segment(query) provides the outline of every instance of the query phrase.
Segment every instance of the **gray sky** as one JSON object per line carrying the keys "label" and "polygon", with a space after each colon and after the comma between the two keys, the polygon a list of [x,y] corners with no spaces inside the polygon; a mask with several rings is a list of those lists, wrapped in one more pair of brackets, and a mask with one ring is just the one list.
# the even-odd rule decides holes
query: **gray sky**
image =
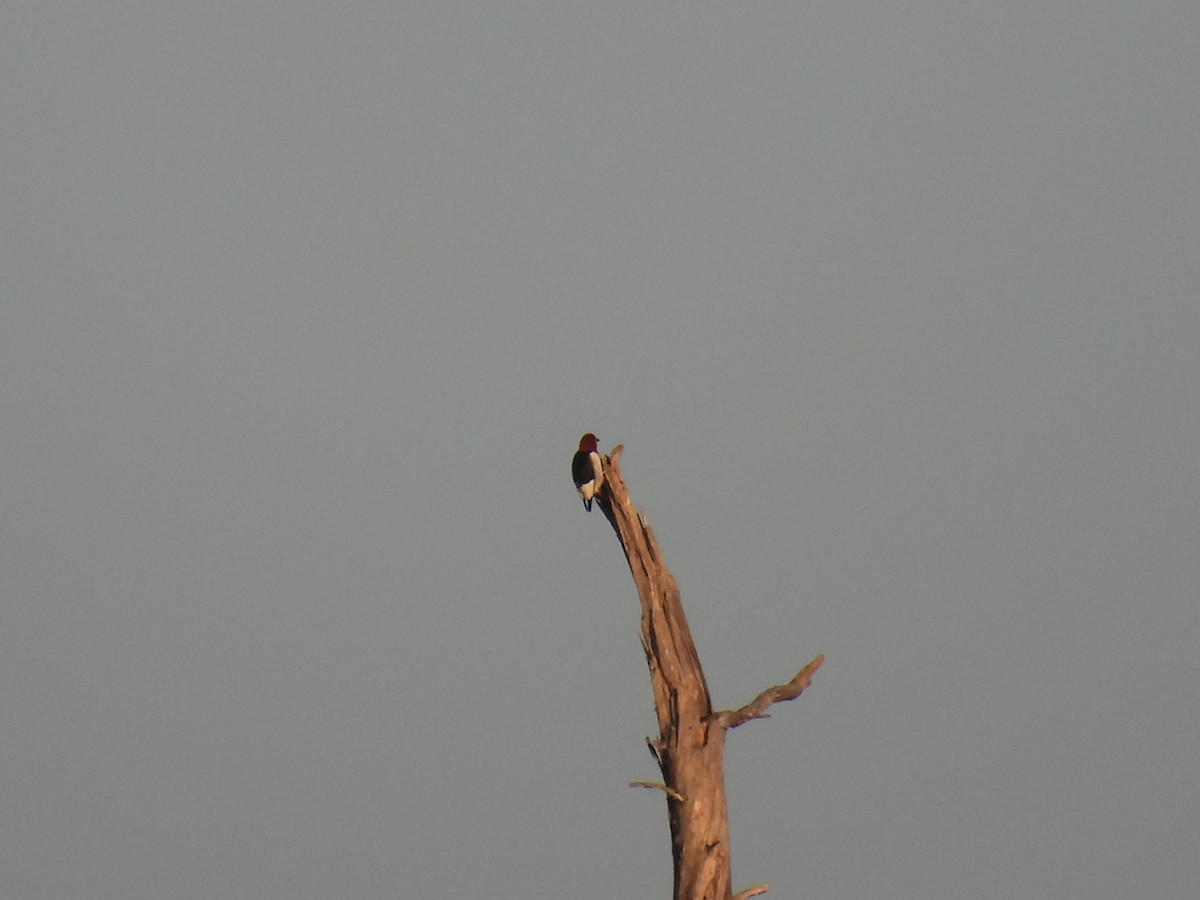
{"label": "gray sky", "polygon": [[596,898],[670,895],[670,855],[663,797],[625,785],[657,774],[642,739],[655,728],[629,570],[602,517],[583,513],[567,471],[580,432],[626,446],[623,469],[677,576],[717,705],[737,706],[823,651],[829,659],[807,695],[731,735],[728,758],[735,885],[770,882],[773,897],[1191,899],[1200,880],[1200,553],[1200,94],[1200,5],[1180,2],[838,3],[8,3],[0,14],[0,291],[4,304],[0,374],[0,896],[54,900],[385,897]]}

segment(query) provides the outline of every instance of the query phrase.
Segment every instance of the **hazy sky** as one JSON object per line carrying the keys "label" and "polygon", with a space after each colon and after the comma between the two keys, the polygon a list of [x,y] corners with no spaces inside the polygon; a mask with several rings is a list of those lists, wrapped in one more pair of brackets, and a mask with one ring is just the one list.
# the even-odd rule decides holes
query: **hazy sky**
{"label": "hazy sky", "polygon": [[1193,2],[411,3],[13,2],[0,11],[0,299],[0,897],[51,900],[669,897],[672,870],[663,796],[626,785],[658,774],[642,740],[655,729],[632,580],[608,525],[574,496],[568,461],[583,430],[626,446],[622,468],[677,577],[716,704],[736,707],[823,651],[828,660],[804,697],[729,735],[728,762],[735,887],[765,882],[782,898],[1193,900],[1200,874],[1200,6]]}

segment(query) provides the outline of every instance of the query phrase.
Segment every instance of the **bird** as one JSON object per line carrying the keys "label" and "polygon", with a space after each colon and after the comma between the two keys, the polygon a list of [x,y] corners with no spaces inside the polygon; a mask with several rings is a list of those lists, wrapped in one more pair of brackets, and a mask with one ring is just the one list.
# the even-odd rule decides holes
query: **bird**
{"label": "bird", "polygon": [[571,465],[572,478],[586,510],[590,512],[594,498],[598,495],[604,480],[603,465],[597,449],[597,437],[589,432],[581,437],[578,450],[573,457]]}

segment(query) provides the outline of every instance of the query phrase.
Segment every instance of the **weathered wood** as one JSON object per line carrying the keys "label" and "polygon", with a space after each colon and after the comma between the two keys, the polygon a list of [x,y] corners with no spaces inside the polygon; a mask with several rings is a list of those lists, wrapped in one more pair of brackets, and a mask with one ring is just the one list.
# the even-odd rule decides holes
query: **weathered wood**
{"label": "weathered wood", "polygon": [[[677,584],[666,566],[652,529],[630,502],[620,467],[620,444],[604,459],[605,481],[597,502],[615,531],[625,553],[641,602],[642,641],[650,674],[659,729],[658,737],[648,741],[663,774],[663,785],[637,782],[641,786],[661,788],[666,793],[673,852],[675,900],[731,900],[729,829],[723,770],[725,730],[762,715],[769,704],[799,696],[824,658],[817,657],[788,684],[770,688],[740,710],[714,714],[708,689],[682,606]],[[766,885],[758,885],[736,895],[744,899],[767,891]]]}

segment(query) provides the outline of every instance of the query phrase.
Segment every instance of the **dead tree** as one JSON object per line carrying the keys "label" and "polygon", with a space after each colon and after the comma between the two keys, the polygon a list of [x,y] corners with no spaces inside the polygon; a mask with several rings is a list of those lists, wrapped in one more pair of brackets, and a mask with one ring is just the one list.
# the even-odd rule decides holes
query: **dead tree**
{"label": "dead tree", "polygon": [[676,582],[665,565],[651,527],[630,502],[619,466],[622,445],[618,445],[604,461],[604,484],[598,503],[615,531],[625,553],[639,595],[643,645],[650,673],[659,729],[658,737],[646,740],[663,776],[663,783],[633,782],[638,786],[661,789],[666,794],[674,864],[674,900],[742,900],[766,892],[768,885],[757,885],[732,894],[728,819],[724,780],[723,761],[725,732],[755,718],[764,718],[770,704],[799,697],[824,659],[819,654],[787,683],[768,688],[740,709],[714,712],[704,676],[685,616]]}

